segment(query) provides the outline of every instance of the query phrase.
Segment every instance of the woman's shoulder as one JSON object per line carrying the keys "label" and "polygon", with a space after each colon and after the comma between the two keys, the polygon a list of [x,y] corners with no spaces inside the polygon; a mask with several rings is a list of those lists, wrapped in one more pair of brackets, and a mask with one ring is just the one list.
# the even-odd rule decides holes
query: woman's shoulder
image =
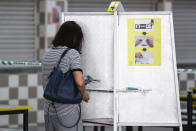
{"label": "woman's shoulder", "polygon": [[48,56],[49,54],[50,56],[51,50],[52,49],[48,49],[48,51],[47,49],[43,55],[42,60],[46,59]]}
{"label": "woman's shoulder", "polygon": [[73,56],[79,56],[80,55],[78,51],[76,49],[70,48],[70,50],[68,52],[69,55],[71,56],[75,55]]}

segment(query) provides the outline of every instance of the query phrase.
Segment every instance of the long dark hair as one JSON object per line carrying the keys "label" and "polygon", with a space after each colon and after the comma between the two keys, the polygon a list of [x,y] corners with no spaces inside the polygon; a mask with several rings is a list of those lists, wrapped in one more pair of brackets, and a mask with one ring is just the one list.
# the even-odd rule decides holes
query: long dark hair
{"label": "long dark hair", "polygon": [[82,47],[83,33],[81,27],[74,21],[66,21],[68,22],[64,22],[61,26],[56,34],[55,38],[53,39],[52,43],[54,47],[61,46],[66,46],[70,48],[73,48],[80,52]]}

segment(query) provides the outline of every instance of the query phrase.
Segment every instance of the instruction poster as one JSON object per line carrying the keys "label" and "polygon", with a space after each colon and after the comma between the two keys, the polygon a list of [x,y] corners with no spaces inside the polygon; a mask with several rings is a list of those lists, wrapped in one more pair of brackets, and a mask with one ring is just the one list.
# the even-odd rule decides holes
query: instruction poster
{"label": "instruction poster", "polygon": [[129,19],[128,20],[128,66],[160,66],[161,64],[161,19],[159,18],[139,18],[135,19],[131,18]]}

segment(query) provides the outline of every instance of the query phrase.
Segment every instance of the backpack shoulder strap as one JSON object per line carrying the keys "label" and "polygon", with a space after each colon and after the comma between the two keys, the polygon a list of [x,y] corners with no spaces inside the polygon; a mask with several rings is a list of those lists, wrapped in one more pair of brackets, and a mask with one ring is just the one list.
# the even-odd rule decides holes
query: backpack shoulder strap
{"label": "backpack shoulder strap", "polygon": [[70,49],[71,48],[69,48],[65,49],[65,50],[62,54],[57,64],[58,67],[59,65],[61,61],[61,60]]}

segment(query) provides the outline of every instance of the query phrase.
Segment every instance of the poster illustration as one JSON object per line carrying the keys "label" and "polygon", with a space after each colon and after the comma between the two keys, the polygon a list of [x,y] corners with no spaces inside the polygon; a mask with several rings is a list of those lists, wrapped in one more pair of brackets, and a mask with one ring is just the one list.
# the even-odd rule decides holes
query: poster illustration
{"label": "poster illustration", "polygon": [[128,20],[128,66],[160,66],[161,64],[161,19],[159,18],[139,18],[135,19],[131,18],[129,19]]}
{"label": "poster illustration", "polygon": [[55,24],[59,24],[60,22],[61,6],[60,8],[60,6],[56,6],[52,8],[52,23]]}

